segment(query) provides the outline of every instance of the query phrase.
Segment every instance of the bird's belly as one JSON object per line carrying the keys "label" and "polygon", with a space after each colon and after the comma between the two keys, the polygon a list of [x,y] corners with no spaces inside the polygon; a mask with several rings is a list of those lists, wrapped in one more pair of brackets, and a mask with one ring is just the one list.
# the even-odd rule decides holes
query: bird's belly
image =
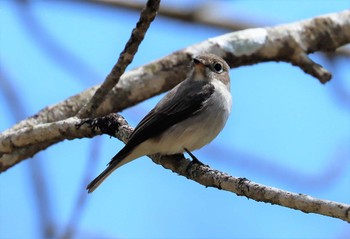
{"label": "bird's belly", "polygon": [[229,113],[225,111],[219,112],[212,112],[208,111],[192,117],[175,125],[171,127],[158,137],[153,140],[157,140],[157,152],[153,153],[169,154],[173,154],[180,153],[184,152],[184,148],[192,151],[200,148],[211,142],[219,133],[223,128],[227,120]]}
{"label": "bird's belly", "polygon": [[144,151],[148,154],[153,154],[157,153],[164,154],[175,154],[184,152],[184,148],[192,151],[200,148],[211,142],[219,133],[223,128],[229,116],[231,109],[232,101],[230,93],[222,83],[217,83],[213,82],[216,90],[208,101],[204,103],[204,108],[195,115],[170,127],[170,128],[166,130],[160,135],[149,140],[142,144],[141,144]]}

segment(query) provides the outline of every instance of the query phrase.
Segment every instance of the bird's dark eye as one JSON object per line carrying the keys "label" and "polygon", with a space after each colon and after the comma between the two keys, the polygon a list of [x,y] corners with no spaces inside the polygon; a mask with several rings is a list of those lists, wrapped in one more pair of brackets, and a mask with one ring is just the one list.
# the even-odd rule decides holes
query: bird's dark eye
{"label": "bird's dark eye", "polygon": [[223,72],[223,65],[220,63],[218,62],[213,65],[215,66],[213,66],[216,72],[219,73]]}

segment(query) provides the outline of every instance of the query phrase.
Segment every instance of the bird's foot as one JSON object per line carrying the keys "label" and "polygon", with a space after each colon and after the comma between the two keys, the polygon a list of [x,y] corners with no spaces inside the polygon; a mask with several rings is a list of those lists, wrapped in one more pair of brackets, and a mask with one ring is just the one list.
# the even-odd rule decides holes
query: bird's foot
{"label": "bird's foot", "polygon": [[183,149],[189,154],[192,159],[191,163],[190,164],[190,165],[195,164],[197,164],[201,166],[207,166],[208,168],[208,165],[206,165],[199,160],[198,159],[195,155],[194,155],[186,148]]}

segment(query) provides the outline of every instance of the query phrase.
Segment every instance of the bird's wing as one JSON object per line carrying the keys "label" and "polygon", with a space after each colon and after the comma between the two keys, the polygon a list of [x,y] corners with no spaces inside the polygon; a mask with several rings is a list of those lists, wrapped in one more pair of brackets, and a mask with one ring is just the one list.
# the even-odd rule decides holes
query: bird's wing
{"label": "bird's wing", "polygon": [[[214,87],[212,84],[199,81],[192,81],[190,82],[183,82],[167,94],[141,121],[136,127],[125,147],[116,154],[109,163],[107,168],[87,186],[89,193],[93,192],[114,170],[120,166],[125,157],[129,155],[136,146],[148,139],[159,135],[172,126],[196,114],[201,111],[203,104],[214,92]],[[190,86],[183,84],[191,84]]]}
{"label": "bird's wing", "polygon": [[[159,135],[172,126],[198,113],[202,109],[203,103],[214,93],[214,86],[208,82],[196,81],[189,82],[184,82],[172,90],[146,115],[136,127],[130,137],[128,142],[125,146],[111,161],[109,165],[116,163],[130,153],[131,150],[138,145],[148,139]],[[192,86],[185,85],[186,83]]]}

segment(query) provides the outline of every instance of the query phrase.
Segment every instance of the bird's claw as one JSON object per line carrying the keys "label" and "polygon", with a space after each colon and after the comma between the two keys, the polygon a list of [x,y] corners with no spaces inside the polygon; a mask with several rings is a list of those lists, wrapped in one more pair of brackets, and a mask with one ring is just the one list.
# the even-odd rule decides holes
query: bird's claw
{"label": "bird's claw", "polygon": [[186,148],[183,149],[189,154],[192,159],[191,163],[190,161],[190,166],[193,166],[191,165],[196,164],[202,166],[209,166],[207,165],[206,165],[203,163],[194,155]]}

